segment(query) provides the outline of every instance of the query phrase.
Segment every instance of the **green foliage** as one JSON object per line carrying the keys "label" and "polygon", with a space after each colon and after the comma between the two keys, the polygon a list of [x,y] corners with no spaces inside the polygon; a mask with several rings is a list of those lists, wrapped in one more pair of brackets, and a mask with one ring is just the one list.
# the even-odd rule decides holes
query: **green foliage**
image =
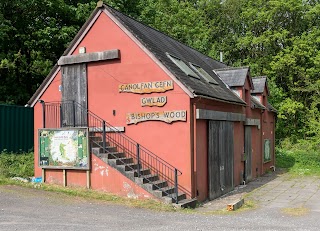
{"label": "green foliage", "polygon": [[[288,137],[292,143],[304,139],[315,144],[320,143],[320,17],[320,1],[274,0],[160,0],[104,0],[107,4],[133,17],[214,58],[219,60],[219,53],[223,52],[224,62],[233,66],[250,66],[251,76],[268,75],[271,95],[270,101],[279,113],[277,125],[276,136],[278,144]],[[8,1],[0,0],[0,102],[24,105],[40,84],[96,5],[96,1],[84,0],[79,1],[63,0],[32,0],[24,2],[18,0]]]}
{"label": "green foliage", "polygon": [[276,166],[282,168],[288,169],[291,173],[301,175],[320,175],[320,153],[319,149],[314,146],[307,141],[301,141],[293,145],[288,138],[282,143],[282,147],[276,149]]}
{"label": "green foliage", "polygon": [[0,153],[0,176],[5,177],[24,177],[24,178],[33,176],[34,172],[34,154],[33,152],[27,153],[8,153],[4,151]]}

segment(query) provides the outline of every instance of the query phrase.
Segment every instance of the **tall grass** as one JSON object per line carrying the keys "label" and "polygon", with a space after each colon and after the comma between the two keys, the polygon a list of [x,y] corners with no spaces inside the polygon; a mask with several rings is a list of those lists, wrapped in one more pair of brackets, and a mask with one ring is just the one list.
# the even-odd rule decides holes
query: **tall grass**
{"label": "tall grass", "polygon": [[33,152],[25,153],[9,153],[5,151],[1,151],[3,152],[0,152],[0,176],[3,177],[7,178],[14,177],[21,177],[25,178],[33,176],[34,172],[34,154]]}
{"label": "tall grass", "polygon": [[282,168],[286,168],[289,172],[294,173],[300,175],[320,175],[320,149],[316,148],[312,144],[312,147],[308,142],[300,141],[299,143],[293,144],[285,140],[280,146],[281,147],[276,148],[276,166]]}

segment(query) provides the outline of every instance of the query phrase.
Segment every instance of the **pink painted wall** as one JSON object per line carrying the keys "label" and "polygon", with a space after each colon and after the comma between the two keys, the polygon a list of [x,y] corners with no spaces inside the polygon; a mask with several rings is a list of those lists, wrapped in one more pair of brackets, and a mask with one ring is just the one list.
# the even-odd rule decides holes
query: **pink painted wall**
{"label": "pink painted wall", "polygon": [[127,178],[122,174],[112,167],[105,163],[94,155],[92,155],[92,164],[91,177],[92,181],[91,185],[93,189],[101,190],[119,195],[124,196],[131,198],[137,198],[142,199],[155,198],[154,196],[134,183],[134,182]]}
{"label": "pink painted wall", "polygon": [[[37,102],[34,107],[34,159],[35,177],[40,177],[42,173],[41,172],[41,168],[37,165],[39,165],[38,161],[39,157],[38,142],[38,130],[39,128],[43,128],[42,105],[38,102]],[[55,101],[61,101],[61,92],[59,92],[59,85],[61,85],[61,75],[59,71],[49,86],[42,96],[39,98],[46,102]]]}
{"label": "pink painted wall", "polygon": [[[92,163],[92,168],[90,172],[91,184],[91,188],[97,190],[115,194],[126,197],[138,199],[148,199],[155,198],[154,196],[137,185],[129,179],[116,170],[105,163],[94,155],[93,154],[91,159]],[[68,187],[81,187],[85,188],[87,184],[86,179],[86,171],[76,170],[66,170],[66,183]],[[50,184],[63,185],[63,170],[51,170],[46,170],[45,177],[45,181]]]}
{"label": "pink painted wall", "polygon": [[[114,126],[125,127],[125,134],[133,139],[181,171],[182,175],[178,178],[179,184],[188,191],[191,191],[191,173],[190,114],[190,98],[174,81],[174,89],[163,93],[142,94],[126,93],[119,93],[118,88],[119,84],[130,83],[149,82],[167,80],[172,80],[151,58],[103,12],[98,19],[73,53],[78,54],[78,48],[85,46],[87,53],[92,52],[114,49],[119,49],[121,54],[121,60],[89,63],[87,67],[88,81],[88,109]],[[146,112],[161,111],[163,110],[167,111],[174,110],[187,110],[187,122],[174,122],[170,124],[158,121],[151,121],[130,125],[126,125],[126,113],[135,112]],[[61,83],[60,73],[54,80],[41,98],[45,101],[61,101],[61,95],[57,88]],[[167,96],[167,104],[163,107],[142,107],[139,100],[143,97],[153,97],[155,96]],[[42,122],[41,105],[37,104],[35,107],[35,131],[42,126]],[[82,184],[84,176],[71,173],[68,180],[70,184]],[[92,177],[92,183],[93,187],[103,187],[99,180]],[[37,167],[37,162],[36,165],[35,175],[41,175],[41,169]],[[114,183],[111,188],[115,187],[121,190],[123,186]],[[39,146],[35,137],[35,147]],[[34,156],[38,159],[38,150]],[[115,115],[112,114],[115,109]]]}
{"label": "pink painted wall", "polygon": [[[183,173],[179,178],[179,183],[188,190],[191,191],[190,127],[190,111],[189,96],[174,82],[174,90],[168,91],[164,93],[140,94],[128,93],[119,93],[118,86],[125,83],[151,82],[171,79],[128,35],[109,18],[106,14],[102,13],[89,32],[80,43],[78,47],[84,46],[88,52],[93,52],[114,49],[119,49],[121,53],[121,59],[116,61],[109,61],[89,63],[87,68],[88,76],[88,106],[89,110],[106,120],[110,125],[125,127],[125,134],[133,139],[178,169]],[[126,114],[134,112],[153,112],[162,110],[187,110],[187,122],[174,122],[170,124],[158,121],[151,121],[130,125],[126,125]],[[162,107],[141,107],[140,102],[142,97],[153,97],[155,96],[167,96],[167,104]],[[115,109],[115,115],[112,114]]]}

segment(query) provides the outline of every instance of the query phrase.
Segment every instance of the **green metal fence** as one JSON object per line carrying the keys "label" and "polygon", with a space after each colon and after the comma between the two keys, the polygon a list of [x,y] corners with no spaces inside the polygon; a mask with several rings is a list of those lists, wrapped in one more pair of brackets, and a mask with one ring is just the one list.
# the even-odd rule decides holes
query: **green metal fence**
{"label": "green metal fence", "polygon": [[33,108],[25,107],[21,106],[7,105],[0,105],[0,152],[4,150],[11,152],[22,152],[22,151],[26,152],[32,149],[34,145],[34,133],[33,112]]}

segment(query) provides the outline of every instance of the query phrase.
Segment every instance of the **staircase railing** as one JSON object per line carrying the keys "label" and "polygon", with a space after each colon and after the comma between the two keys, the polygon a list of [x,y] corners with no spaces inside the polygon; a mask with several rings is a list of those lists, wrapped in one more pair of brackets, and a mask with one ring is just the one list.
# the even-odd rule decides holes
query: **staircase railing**
{"label": "staircase railing", "polygon": [[[121,132],[101,118],[78,103],[74,101],[54,102],[45,102],[40,100],[43,110],[43,128],[50,128],[75,127],[89,127],[89,131],[97,136],[101,135],[102,143],[98,142],[91,138],[90,142],[102,148],[103,152],[107,153],[112,156],[116,154],[107,148],[107,145],[117,147],[117,152],[124,152],[127,158],[131,158],[135,161],[133,165],[125,165],[129,170],[134,171],[137,177],[143,177],[141,174],[144,168],[150,169],[151,173],[159,176],[160,179],[168,182],[169,187],[174,187],[174,193],[168,191],[162,187],[155,185],[151,186],[155,189],[162,191],[163,194],[172,198],[177,204],[179,200],[179,190],[181,190],[189,196],[192,194],[178,184],[178,176],[182,175],[182,172],[132,139]],[[147,178],[143,178],[144,183],[152,183],[152,181]],[[121,158],[117,160],[123,164],[127,164]]]}

